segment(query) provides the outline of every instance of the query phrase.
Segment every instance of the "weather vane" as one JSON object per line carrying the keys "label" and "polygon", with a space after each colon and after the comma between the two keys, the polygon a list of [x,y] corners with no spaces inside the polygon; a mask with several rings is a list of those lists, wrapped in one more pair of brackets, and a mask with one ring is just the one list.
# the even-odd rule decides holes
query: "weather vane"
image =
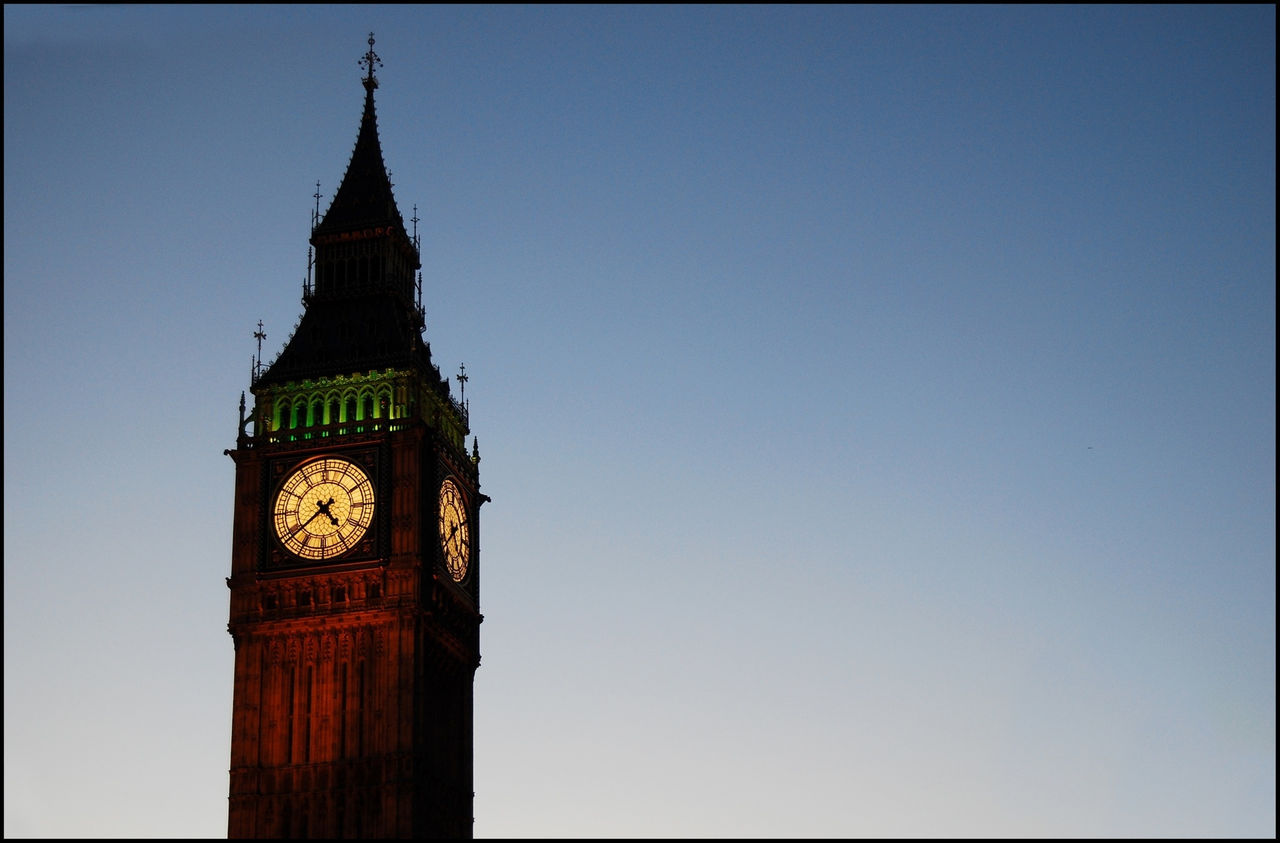
{"label": "weather vane", "polygon": [[375,64],[380,67],[384,64],[374,51],[373,46],[375,42],[374,35],[371,31],[368,40],[369,50],[358,63],[359,65],[367,70],[367,74],[364,80],[365,87],[371,92],[373,89],[378,87],[378,83],[374,74],[374,68]]}

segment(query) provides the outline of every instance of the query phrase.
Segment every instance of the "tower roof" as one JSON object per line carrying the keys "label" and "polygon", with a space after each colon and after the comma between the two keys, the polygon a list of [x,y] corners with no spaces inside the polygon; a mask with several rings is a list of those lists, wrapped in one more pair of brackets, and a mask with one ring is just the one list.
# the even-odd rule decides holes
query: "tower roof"
{"label": "tower roof", "polygon": [[428,348],[422,339],[412,313],[390,296],[365,296],[345,299],[316,300],[312,302],[285,348],[255,384],[259,387],[275,383],[388,369],[415,369],[426,371],[433,369]]}
{"label": "tower roof", "polygon": [[381,63],[373,49],[374,38],[370,33],[368,51],[360,63],[368,69],[363,81],[366,95],[359,133],[346,173],[324,217],[313,229],[310,240],[315,249],[316,286],[304,288],[305,312],[283,350],[255,382],[255,388],[290,381],[394,368],[432,370],[429,350],[421,336],[422,313],[413,301],[414,273],[421,265],[416,243],[408,236],[393,195],[378,138],[373,93],[378,86],[373,67]]}
{"label": "tower roof", "polygon": [[404,232],[403,219],[396,204],[380,146],[373,92],[378,86],[373,67],[382,63],[372,48],[374,41],[372,32],[369,37],[370,48],[360,63],[368,68],[363,83],[366,93],[359,133],[345,175],[326,213],[315,229],[314,235],[318,236],[380,226],[395,226],[397,230]]}

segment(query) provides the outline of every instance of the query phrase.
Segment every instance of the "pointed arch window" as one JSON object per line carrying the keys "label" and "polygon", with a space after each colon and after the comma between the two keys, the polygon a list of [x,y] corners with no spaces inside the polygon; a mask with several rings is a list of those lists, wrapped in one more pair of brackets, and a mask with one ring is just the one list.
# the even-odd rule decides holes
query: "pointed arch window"
{"label": "pointed arch window", "polygon": [[[356,418],[356,399],[353,394],[349,394],[343,398],[341,413],[341,421],[345,424],[354,422]],[[343,428],[342,433],[347,432],[349,428]]]}
{"label": "pointed arch window", "polygon": [[325,425],[330,426],[339,423],[339,402],[337,396],[330,397],[326,404],[326,412]]}

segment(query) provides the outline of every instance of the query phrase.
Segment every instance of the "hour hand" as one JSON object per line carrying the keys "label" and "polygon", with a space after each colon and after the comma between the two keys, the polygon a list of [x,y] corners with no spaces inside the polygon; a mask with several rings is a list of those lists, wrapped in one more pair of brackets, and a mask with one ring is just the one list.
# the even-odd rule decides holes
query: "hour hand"
{"label": "hour hand", "polygon": [[331,496],[327,502],[321,502],[317,501],[318,510],[317,515],[322,513],[328,517],[334,526],[338,526],[340,522],[330,511],[329,508],[335,503],[335,499]]}

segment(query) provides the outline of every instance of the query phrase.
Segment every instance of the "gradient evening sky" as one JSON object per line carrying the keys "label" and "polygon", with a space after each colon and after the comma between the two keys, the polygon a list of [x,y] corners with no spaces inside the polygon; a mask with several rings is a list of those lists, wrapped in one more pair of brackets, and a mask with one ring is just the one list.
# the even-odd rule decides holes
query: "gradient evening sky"
{"label": "gradient evening sky", "polygon": [[377,34],[380,139],[404,218],[420,215],[428,341],[446,374],[464,364],[482,477],[482,664],[476,675],[476,836],[1275,836],[1275,178],[1275,7],[820,7],[4,6],[4,832],[6,836],[225,837],[233,658],[227,623],[235,427],[261,318],[270,361],[297,322],[316,181],[327,206],[355,142],[363,97],[357,61]]}

